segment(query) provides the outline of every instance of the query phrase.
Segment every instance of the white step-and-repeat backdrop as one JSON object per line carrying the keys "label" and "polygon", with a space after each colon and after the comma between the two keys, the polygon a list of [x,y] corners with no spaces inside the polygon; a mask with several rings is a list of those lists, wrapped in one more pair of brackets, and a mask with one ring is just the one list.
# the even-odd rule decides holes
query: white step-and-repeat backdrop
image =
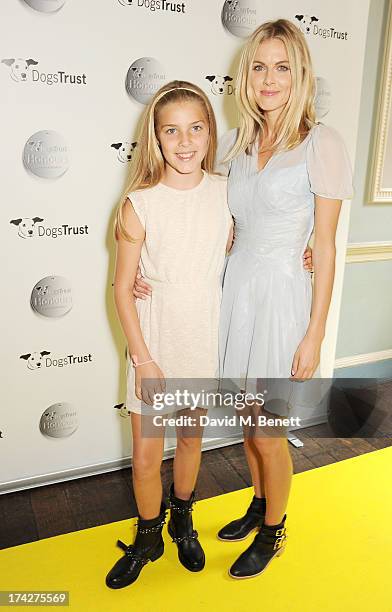
{"label": "white step-and-repeat backdrop", "polygon": [[[164,83],[176,77],[195,82],[207,92],[216,112],[220,134],[237,124],[233,93],[239,51],[246,37],[263,21],[284,17],[293,21],[305,34],[312,53],[317,77],[317,106],[319,119],[337,128],[345,139],[354,164],[369,0],[226,0],[102,0],[2,0],[0,6],[0,56],[2,161],[1,166],[1,234],[3,272],[2,335],[4,381],[0,409],[0,488],[1,492],[108,470],[127,463],[131,454],[129,419],[121,405],[125,397],[125,342],[115,311],[112,294],[115,249],[111,234],[113,215],[137,138],[137,125],[146,100]],[[345,203],[339,229],[337,277],[322,359],[323,375],[330,376],[333,366],[350,204]]]}

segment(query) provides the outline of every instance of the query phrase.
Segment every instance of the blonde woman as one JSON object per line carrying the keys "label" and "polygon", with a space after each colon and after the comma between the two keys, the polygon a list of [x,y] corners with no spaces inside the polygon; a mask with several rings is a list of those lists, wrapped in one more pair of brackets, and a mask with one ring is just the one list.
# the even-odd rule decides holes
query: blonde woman
{"label": "blonde woman", "polygon": [[[240,378],[247,389],[247,380],[281,378],[296,381],[311,379],[318,365],[334,280],[336,231],[342,200],[352,197],[352,176],[349,158],[341,137],[330,127],[316,123],[314,106],[315,82],[310,55],[303,33],[289,21],[282,19],[259,26],[242,51],[236,91],[240,120],[240,127],[227,136],[233,144],[227,158],[230,164],[228,184],[229,206],[235,220],[235,240],[225,273],[220,325],[220,376]],[[245,516],[223,527],[217,536],[223,541],[243,540],[254,528],[260,528],[253,541],[228,570],[232,578],[248,578],[261,574],[273,558],[282,553],[286,543],[286,510],[292,478],[292,462],[286,437],[256,436],[244,438],[245,450],[252,477],[255,495]],[[302,252],[314,230],[313,252],[314,280],[313,297],[310,275],[302,268]]]}
{"label": "blonde woman", "polygon": [[[198,86],[183,81],[172,81],[159,90],[146,109],[129,182],[120,201],[115,224],[117,251],[114,285],[114,294],[118,315],[128,344],[128,367],[127,406],[131,413],[133,445],[132,477],[139,518],[134,545],[118,544],[125,552],[106,576],[106,585],[111,588],[122,588],[134,582],[147,562],[157,560],[164,552],[162,529],[165,522],[166,508],[162,498],[161,466],[163,454],[164,428],[154,432],[145,422],[152,418],[146,413],[155,395],[165,390],[165,379],[214,379],[217,375],[219,312],[221,293],[221,276],[232,220],[227,204],[227,179],[213,173],[216,149],[216,125],[213,111],[207,96]],[[174,477],[170,492],[170,518],[168,530],[178,548],[179,561],[189,570],[195,572],[202,570],[205,563],[205,555],[193,525],[191,513],[195,495],[194,489],[200,464],[202,435],[199,429],[192,432],[178,428],[176,453],[173,467]],[[131,293],[140,258],[144,274],[154,288],[154,296],[135,304]]]}
{"label": "blonde woman", "polygon": [[[334,129],[316,122],[314,106],[315,82],[309,51],[304,37],[298,28],[287,19],[262,24],[249,39],[243,49],[236,86],[236,97],[240,118],[239,128],[228,133],[222,141],[221,153],[228,168],[228,203],[235,222],[234,243],[228,258],[224,276],[220,323],[220,377],[241,380],[243,390],[253,389],[254,381],[269,381],[280,378],[295,382],[311,378],[318,365],[334,280],[336,231],[342,200],[352,197],[352,177],[349,159],[342,139]],[[282,553],[286,543],[286,512],[293,471],[287,437],[264,435],[244,435],[244,446],[254,488],[254,497],[245,514],[222,528],[217,535],[221,541],[241,541],[256,529],[259,533],[231,567],[228,573],[234,578],[248,578],[261,574],[274,557]],[[314,278],[313,296],[310,275],[302,266],[302,253],[314,230],[313,254]],[[145,290],[139,281],[135,295]]]}

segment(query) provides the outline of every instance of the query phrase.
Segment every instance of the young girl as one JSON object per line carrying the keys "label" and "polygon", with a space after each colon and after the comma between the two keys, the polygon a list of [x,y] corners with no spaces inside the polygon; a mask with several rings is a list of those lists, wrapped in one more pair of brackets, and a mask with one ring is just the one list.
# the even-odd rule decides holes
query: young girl
{"label": "young girl", "polygon": [[[117,247],[114,293],[118,315],[128,344],[127,406],[131,413],[133,444],[132,477],[139,518],[134,545],[117,544],[126,552],[107,575],[106,583],[109,588],[121,588],[134,582],[147,562],[156,560],[163,554],[164,546],[161,532],[165,522],[166,508],[162,500],[161,466],[164,442],[164,435],[143,435],[143,421],[151,418],[142,413],[142,406],[151,405],[153,392],[164,390],[164,378],[216,378],[218,365],[218,335],[221,294],[221,276],[227,247],[231,242],[232,219],[227,204],[227,179],[213,173],[216,148],[216,124],[211,104],[202,90],[189,82],[173,81],[161,88],[146,109],[129,182],[120,202],[115,223]],[[201,436],[177,429],[177,447],[173,466],[174,482],[171,487],[169,533],[177,545],[180,562],[190,571],[201,571],[205,563],[205,556],[193,526],[191,514],[201,455]],[[131,293],[140,259],[144,277],[154,289],[154,295],[136,305]],[[143,378],[152,381],[152,390],[142,383]]]}

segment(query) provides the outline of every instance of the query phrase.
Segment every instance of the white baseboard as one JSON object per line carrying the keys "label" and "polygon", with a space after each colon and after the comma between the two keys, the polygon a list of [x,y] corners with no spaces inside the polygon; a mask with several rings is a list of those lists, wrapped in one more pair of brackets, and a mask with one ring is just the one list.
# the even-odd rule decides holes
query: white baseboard
{"label": "white baseboard", "polygon": [[392,242],[380,241],[378,242],[349,243],[347,246],[346,255],[346,263],[356,263],[386,260],[392,260]]}
{"label": "white baseboard", "polygon": [[360,354],[336,359],[334,365],[335,369],[342,368],[381,361],[383,360],[392,359],[392,349],[385,350],[371,353],[364,354]]}

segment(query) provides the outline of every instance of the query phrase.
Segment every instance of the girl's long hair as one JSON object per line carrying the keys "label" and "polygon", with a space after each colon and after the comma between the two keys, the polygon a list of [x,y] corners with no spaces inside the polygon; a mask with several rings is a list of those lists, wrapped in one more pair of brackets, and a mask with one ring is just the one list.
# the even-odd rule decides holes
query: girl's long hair
{"label": "girl's long hair", "polygon": [[293,23],[285,19],[280,19],[262,24],[252,34],[243,49],[240,60],[235,94],[240,117],[240,123],[236,141],[223,161],[227,162],[243,151],[250,152],[250,146],[254,144],[260,132],[262,143],[265,125],[265,119],[262,111],[257,104],[250,83],[250,79],[254,58],[259,46],[263,41],[274,38],[280,39],[284,44],[287,51],[292,80],[289,98],[276,123],[275,137],[271,145],[272,150],[288,150],[297,146],[316,122],[314,103],[315,91],[315,82],[310,53],[304,35]]}
{"label": "girl's long hair", "polygon": [[215,116],[210,102],[206,94],[198,86],[186,81],[175,80],[168,83],[158,90],[146,108],[143,115],[140,132],[137,139],[137,145],[130,166],[129,174],[117,208],[113,229],[115,241],[120,237],[131,242],[135,241],[126,230],[123,218],[123,210],[126,203],[127,196],[130,192],[150,188],[158,184],[163,177],[165,161],[157,141],[156,132],[157,120],[160,110],[167,104],[191,101],[197,102],[201,105],[209,130],[209,141],[206,155],[202,162],[202,167],[208,174],[213,174],[215,162],[217,143],[217,130]]}

